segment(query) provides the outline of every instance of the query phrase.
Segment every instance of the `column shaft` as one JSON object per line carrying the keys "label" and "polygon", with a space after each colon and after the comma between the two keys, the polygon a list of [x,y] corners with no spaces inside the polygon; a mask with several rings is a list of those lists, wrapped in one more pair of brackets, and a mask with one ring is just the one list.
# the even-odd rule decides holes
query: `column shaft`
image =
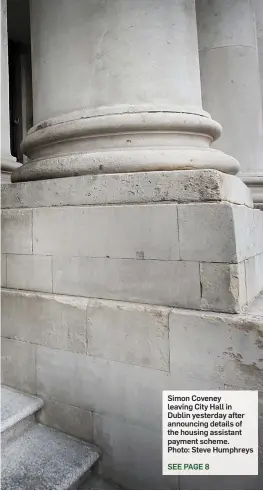
{"label": "column shaft", "polygon": [[202,108],[195,7],[195,0],[75,0],[71,3],[67,0],[31,0],[31,22],[34,116],[34,124],[23,144],[23,150],[32,160],[15,174],[13,180],[40,179],[94,173],[109,173],[180,169],[213,168],[232,173],[237,173],[238,164],[235,159],[210,148],[211,142],[220,136],[221,128]]}
{"label": "column shaft", "polygon": [[7,9],[6,0],[1,0],[1,179],[2,183],[10,182],[10,175],[13,170],[20,166],[20,164],[16,162],[15,158],[11,156],[10,149],[10,135],[9,112],[9,81],[8,58],[8,47],[7,24]]}
{"label": "column shaft", "polygon": [[[262,110],[262,120],[263,118],[263,4],[262,0],[253,0],[253,4],[255,9],[256,19],[257,42],[258,50],[259,69],[260,79],[261,94]],[[254,200],[257,206],[263,209],[263,162],[259,173],[255,176],[251,178],[251,184]]]}
{"label": "column shaft", "polygon": [[203,105],[213,114],[223,127],[223,136],[213,146],[230,154],[239,160],[241,166],[239,175],[252,189],[255,183],[260,178],[263,184],[263,144],[262,111],[255,19],[253,4],[250,0],[196,0],[200,60]]}

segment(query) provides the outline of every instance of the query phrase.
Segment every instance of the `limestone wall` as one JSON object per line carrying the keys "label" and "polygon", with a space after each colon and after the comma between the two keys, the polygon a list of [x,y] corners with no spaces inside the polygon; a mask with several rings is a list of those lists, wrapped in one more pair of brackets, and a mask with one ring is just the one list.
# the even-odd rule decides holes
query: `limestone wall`
{"label": "limestone wall", "polygon": [[260,392],[260,449],[263,445],[262,304],[247,307],[262,288],[263,236],[263,213],[252,208],[247,188],[236,178],[213,171],[179,173],[157,173],[121,176],[87,176],[48,181],[30,182],[3,186],[2,209],[2,279],[4,287],[2,305],[2,382],[10,386],[42,397],[46,403],[39,419],[44,423],[96,443],[103,451],[102,472],[127,488],[152,489],[252,489],[262,489],[262,469],[260,476],[231,476],[169,478],[161,476],[161,392],[165,389],[252,389]]}
{"label": "limestone wall", "polygon": [[[3,357],[2,382],[8,385],[42,397],[46,403],[40,415],[40,421],[97,444],[103,449],[103,473],[130,488],[151,489],[177,489],[178,482],[176,477],[161,477],[161,391],[165,389],[254,389],[260,391],[261,403],[263,407],[262,346],[262,331],[256,314],[238,315],[203,313],[157,306],[82,298],[5,289],[3,293],[2,308],[2,345]],[[231,489],[231,482],[239,490],[246,483],[247,489],[258,489],[263,474],[259,478],[255,476],[242,477],[180,478],[180,488]],[[263,445],[263,413],[262,409],[261,430],[261,445]]]}

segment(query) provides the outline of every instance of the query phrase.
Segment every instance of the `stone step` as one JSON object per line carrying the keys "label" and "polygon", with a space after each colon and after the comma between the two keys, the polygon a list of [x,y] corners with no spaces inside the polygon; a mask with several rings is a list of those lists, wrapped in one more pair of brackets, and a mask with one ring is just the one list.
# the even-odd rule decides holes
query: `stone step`
{"label": "stone step", "polygon": [[73,489],[77,489],[86,480],[90,470],[99,458],[99,452],[97,447],[40,424],[36,424],[15,439],[9,442],[2,448],[1,471],[1,489],[6,490],[21,489],[25,490],[42,489],[54,490]]}
{"label": "stone step", "polygon": [[43,402],[40,398],[19,392],[6,386],[1,386],[1,440],[3,444],[21,434],[26,429],[36,422],[34,416],[37,411],[43,407]]}

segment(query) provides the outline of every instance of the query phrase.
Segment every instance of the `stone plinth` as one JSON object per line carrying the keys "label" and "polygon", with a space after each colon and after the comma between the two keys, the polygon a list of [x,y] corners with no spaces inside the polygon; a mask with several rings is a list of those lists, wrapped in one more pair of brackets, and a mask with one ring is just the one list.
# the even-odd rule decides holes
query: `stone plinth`
{"label": "stone plinth", "polygon": [[162,172],[77,177],[46,181],[19,183],[3,188],[2,199],[2,250],[7,264],[6,287],[88,297],[139,302],[185,308],[229,312],[239,312],[253,300],[263,286],[261,271],[263,262],[263,216],[260,211],[251,208],[251,198],[247,187],[237,178],[210,170],[196,171]]}

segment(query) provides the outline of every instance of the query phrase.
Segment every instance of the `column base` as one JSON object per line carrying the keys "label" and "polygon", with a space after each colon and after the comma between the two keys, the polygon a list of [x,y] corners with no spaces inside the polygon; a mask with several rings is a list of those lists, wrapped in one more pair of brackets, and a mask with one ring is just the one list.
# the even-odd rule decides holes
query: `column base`
{"label": "column base", "polygon": [[257,172],[259,173],[239,173],[239,176],[243,181],[249,188],[251,192],[253,201],[255,207],[260,209],[263,210],[263,173]]}
{"label": "column base", "polygon": [[21,163],[17,162],[15,157],[11,156],[1,156],[1,184],[4,184],[11,183],[11,176],[12,172],[20,167],[21,167]]}
{"label": "column base", "polygon": [[83,111],[48,120],[38,124],[31,129],[22,145],[23,151],[31,160],[12,175],[13,182],[75,176],[79,175],[154,171],[167,170],[216,169],[226,173],[235,174],[239,168],[238,162],[233,158],[215,149],[210,148],[211,143],[221,135],[221,126],[205,114],[196,114],[184,112],[162,111],[127,112],[104,114],[94,114],[88,111]]}

